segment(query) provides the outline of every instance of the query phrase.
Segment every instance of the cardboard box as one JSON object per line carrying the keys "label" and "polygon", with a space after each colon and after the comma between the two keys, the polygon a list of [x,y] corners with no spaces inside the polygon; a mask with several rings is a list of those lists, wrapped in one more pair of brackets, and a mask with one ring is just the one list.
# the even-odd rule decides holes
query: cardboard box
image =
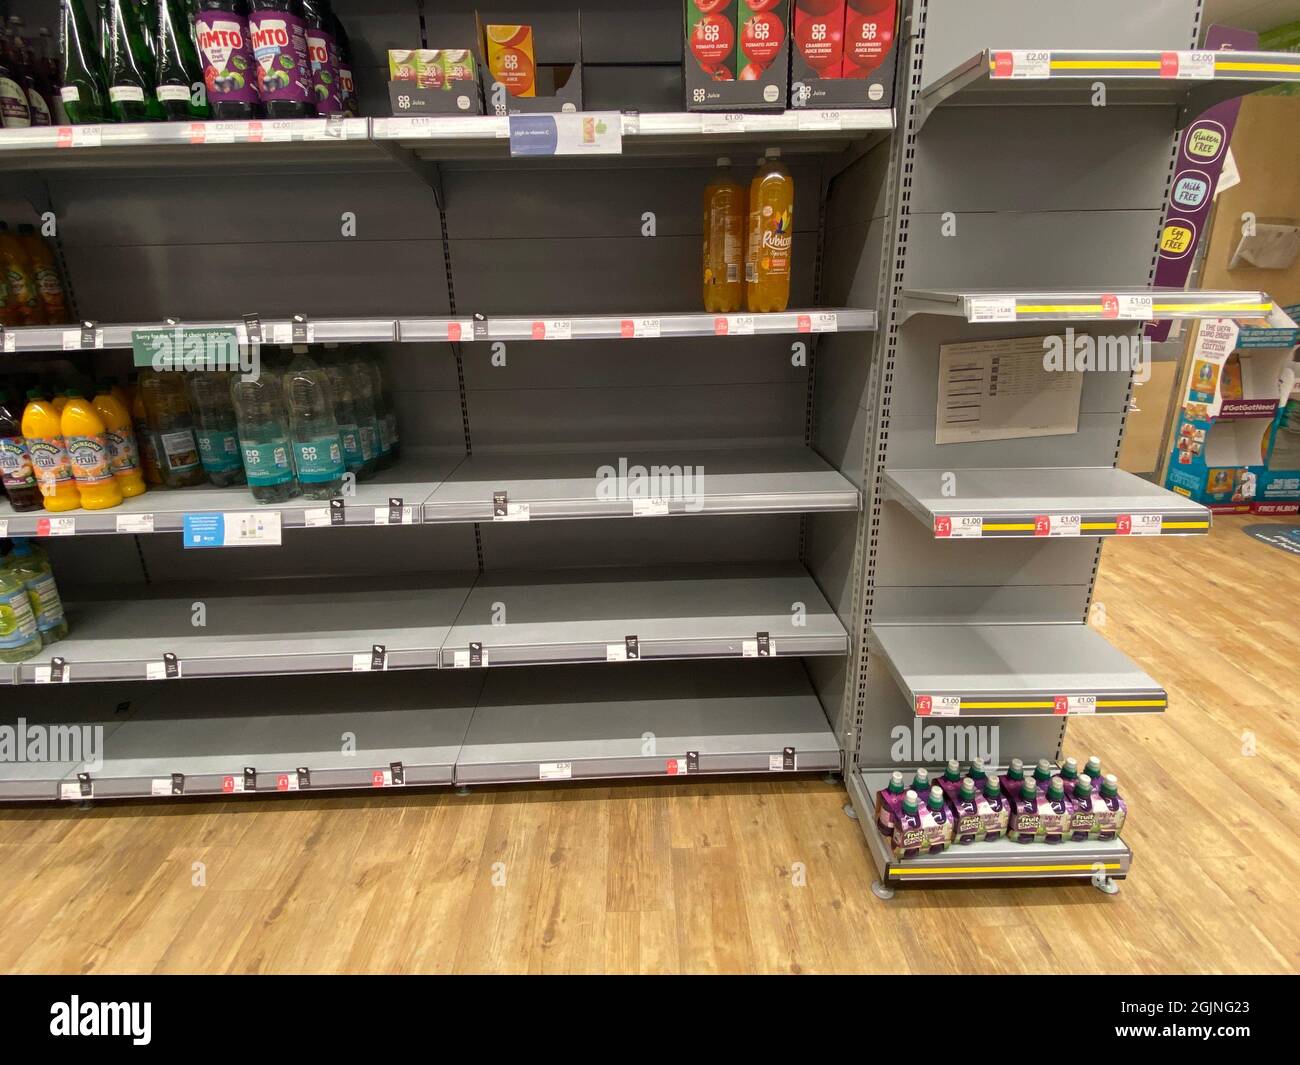
{"label": "cardboard box", "polygon": [[487,24],[484,28],[486,47],[486,64],[493,80],[503,85],[512,97],[527,98],[536,96],[536,63],[534,54],[532,26],[522,25],[507,25]]}
{"label": "cardboard box", "polygon": [[784,109],[789,75],[789,0],[684,0],[684,34],[683,76],[687,110],[735,111]]}
{"label": "cardboard box", "polygon": [[792,52],[790,104],[795,108],[880,108],[892,106],[897,57],[898,0],[794,0],[794,42]]}

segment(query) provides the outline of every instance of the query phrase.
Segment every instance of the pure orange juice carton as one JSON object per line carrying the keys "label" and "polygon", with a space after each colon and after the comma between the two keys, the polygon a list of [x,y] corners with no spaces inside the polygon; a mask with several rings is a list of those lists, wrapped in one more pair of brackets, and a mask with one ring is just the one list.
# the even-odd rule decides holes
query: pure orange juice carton
{"label": "pure orange juice carton", "polygon": [[489,25],[484,26],[486,46],[485,50],[487,67],[493,80],[502,84],[511,95],[517,97],[534,97],[536,93],[536,64],[534,55],[532,26],[523,25]]}

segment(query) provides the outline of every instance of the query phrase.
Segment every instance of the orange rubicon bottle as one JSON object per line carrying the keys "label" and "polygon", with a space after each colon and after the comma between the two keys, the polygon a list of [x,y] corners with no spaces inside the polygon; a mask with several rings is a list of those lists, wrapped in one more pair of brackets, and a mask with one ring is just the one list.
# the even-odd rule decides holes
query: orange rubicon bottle
{"label": "orange rubicon bottle", "polygon": [[767,158],[751,181],[749,197],[750,226],[748,235],[746,296],[748,309],[753,312],[781,312],[788,307],[793,237],[794,184],[790,173],[780,161],[780,149],[767,149]]}
{"label": "orange rubicon bottle", "polygon": [[718,172],[704,191],[703,244],[703,294],[705,310],[714,313],[725,313],[741,310],[744,300],[744,279],[742,275],[747,211],[746,192],[731,174],[729,158],[718,158]]}
{"label": "orange rubicon bottle", "polygon": [[140,456],[132,425],[131,417],[125,405],[118,397],[119,387],[105,383],[99,387],[93,400],[93,404],[105,427],[112,471],[123,496],[130,499],[147,491],[141,468]]}
{"label": "orange rubicon bottle", "polygon": [[80,496],[73,478],[70,460],[63,438],[59,413],[38,389],[28,391],[28,402],[22,417],[22,431],[42,495],[44,508],[52,513],[77,509],[80,505]]}
{"label": "orange rubicon bottle", "polygon": [[83,507],[90,510],[106,509],[120,504],[123,499],[122,490],[114,476],[106,427],[94,405],[73,388],[66,391],[67,401],[61,416],[61,425],[73,474]]}

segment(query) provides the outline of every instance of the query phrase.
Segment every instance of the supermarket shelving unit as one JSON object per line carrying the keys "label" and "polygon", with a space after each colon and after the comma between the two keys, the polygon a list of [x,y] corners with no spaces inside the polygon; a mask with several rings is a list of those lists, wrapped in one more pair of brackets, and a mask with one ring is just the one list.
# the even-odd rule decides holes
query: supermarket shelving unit
{"label": "supermarket shelving unit", "polygon": [[[0,133],[0,201],[52,214],[80,325],[4,331],[3,366],[32,373],[123,372],[134,330],[180,324],[233,328],[240,340],[377,345],[396,380],[403,459],[344,498],[260,507],[240,488],[151,492],[110,511],[22,516],[0,508],[0,535],[43,535],[69,607],[72,635],[35,660],[0,668],[0,724],[60,721],[88,726],[101,751],[0,766],[0,800],[60,800],[712,774],[842,771],[887,896],[893,883],[988,877],[1123,877],[1132,857],[1123,843],[1053,847],[993,845],[895,863],[873,827],[874,792],[890,769],[931,759],[894,750],[895,737],[952,716],[996,723],[1002,757],[1058,756],[1069,715],[1162,712],[1166,692],[1086,624],[1101,539],[1113,535],[1186,535],[1209,529],[1205,509],[1113,468],[1131,385],[1125,372],[1088,373],[1075,435],[947,446],[934,444],[937,346],[954,341],[1053,334],[1069,322],[1098,336],[1130,336],[1146,316],[1258,315],[1266,293],[1153,291],[1150,286],[1173,132],[1200,103],[1300,75],[1289,57],[1187,57],[1179,78],[1163,77],[1197,41],[1200,0],[1078,5],[1067,0],[916,0],[905,14],[896,110],[698,116],[679,112],[680,3],[646,0],[583,14],[588,110],[619,113],[624,154],[587,159],[510,159],[507,120],[498,117],[150,125]],[[744,174],[766,147],[781,146],[797,182],[791,310],[779,315],[699,312],[700,193],[725,152]],[[356,49],[365,111],[383,115],[385,49],[451,40],[472,24],[475,4],[335,2]],[[181,545],[186,514],[259,515],[280,546],[190,550]],[[576,52],[565,5],[543,4],[532,18],[540,33]],[[1009,78],[999,47],[1057,50],[1029,77]],[[1112,89],[1108,108],[1088,106],[1095,80]],[[46,0],[28,0],[28,24],[41,24]]]}
{"label": "supermarket shelving unit", "polygon": [[[980,755],[996,763],[1059,757],[1070,716],[1165,711],[1166,691],[1088,625],[1101,542],[1112,535],[1186,535],[1209,530],[1205,508],[1114,468],[1132,388],[1132,373],[1120,368],[1085,374],[1077,432],[1068,435],[936,444],[938,349],[942,344],[1059,334],[1068,326],[1100,338],[1135,337],[1144,319],[1261,316],[1272,304],[1266,293],[1154,290],[1154,255],[1170,180],[1174,133],[1206,106],[1270,83],[1300,79],[1300,65],[1292,55],[1199,52],[1201,4],[1196,0],[1148,4],[937,0],[913,0],[903,55],[888,195],[892,232],[883,270],[880,342],[873,367],[874,420],[865,485],[868,540],[857,701],[847,785],[879,874],[876,893],[887,899],[899,883],[996,878],[1085,878],[1110,891],[1130,867],[1126,844],[976,844],[899,862],[875,825],[875,796],[894,768]],[[941,745],[911,751],[933,732]]]}

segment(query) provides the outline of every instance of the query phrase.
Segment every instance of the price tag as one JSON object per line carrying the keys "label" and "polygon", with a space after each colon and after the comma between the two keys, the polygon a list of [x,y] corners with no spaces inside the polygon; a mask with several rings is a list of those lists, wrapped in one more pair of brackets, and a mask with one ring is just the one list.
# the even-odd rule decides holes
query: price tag
{"label": "price tag", "polygon": [[12,353],[16,352],[16,345],[17,337],[15,333],[0,325],[0,334],[3,338],[3,351],[6,353]]}
{"label": "price tag", "polygon": [[1129,295],[1118,295],[1118,315],[1120,319],[1137,320],[1151,320],[1153,316],[1153,299],[1149,294]]}
{"label": "price tag", "polygon": [[170,796],[173,794],[172,780],[170,776],[166,778],[152,778],[150,793],[153,797]]}
{"label": "price tag", "polygon": [[155,516],[151,513],[146,514],[128,515],[116,515],[116,533],[153,533],[155,528]]}
{"label": "price tag", "polygon": [[85,797],[82,792],[81,785],[77,782],[65,782],[60,782],[60,799],[64,801],[80,801]]}
{"label": "price tag", "polygon": [[473,334],[474,324],[472,320],[461,320],[457,321],[450,321],[447,326],[448,334],[447,339],[452,342],[458,342],[464,339],[470,338]]}
{"label": "price tag", "polygon": [[36,536],[41,537],[69,536],[75,534],[76,522],[74,517],[42,517],[37,519],[37,525]]}
{"label": "price tag", "polygon": [[483,648],[481,643],[471,643],[468,649],[454,651],[453,658],[453,668],[472,668],[487,667],[489,663],[489,655],[487,649]]}
{"label": "price tag", "polygon": [[960,696],[929,695],[918,695],[915,700],[915,711],[917,716],[955,717],[960,715]]}
{"label": "price tag", "polygon": [[934,533],[936,538],[982,538],[983,516],[955,516],[937,515],[934,519]]}
{"label": "price tag", "polygon": [[404,505],[400,499],[390,500],[388,507],[373,507],[374,525],[409,525],[416,524],[415,507],[411,505]]}
{"label": "price tag", "polygon": [[261,141],[260,123],[247,123],[239,121],[213,121],[196,126],[200,131],[199,139],[191,143],[224,144],[234,143],[236,139],[252,141]]}
{"label": "price tag", "polygon": [[1012,322],[1016,320],[1016,301],[1014,297],[973,297],[968,300],[967,319],[970,323],[990,322]]}
{"label": "price tag", "polygon": [[222,792],[226,794],[243,793],[245,789],[244,784],[244,780],[243,776],[225,775],[222,781]]}
{"label": "price tag", "polygon": [[304,528],[326,527],[332,524],[332,508],[311,508],[304,511]]}
{"label": "price tag", "polygon": [[541,762],[539,766],[539,779],[544,780],[570,779],[572,775],[572,762]]}
{"label": "price tag", "polygon": [[375,770],[372,774],[372,786],[376,787],[405,786],[404,766],[402,762],[393,762],[387,769]]}
{"label": "price tag", "polygon": [[58,128],[56,143],[56,148],[100,147],[102,143],[102,125],[80,125],[78,126],[64,126]]}
{"label": "price tag", "polygon": [[507,491],[495,491],[493,495],[493,521],[509,522],[514,521],[522,521],[526,522],[530,520],[530,503],[509,503]]}
{"label": "price tag", "polygon": [[776,655],[775,641],[771,640],[769,633],[759,632],[754,640],[742,640],[742,657],[770,657]]}
{"label": "price tag", "polygon": [[741,133],[745,131],[745,115],[736,113],[703,113],[701,117],[701,133]]}
{"label": "price tag", "polygon": [[647,499],[636,498],[632,500],[632,513],[633,517],[650,516],[665,516],[669,514],[669,501],[665,496]]}
{"label": "price tag", "polygon": [[1051,52],[1039,50],[1010,50],[994,52],[990,76],[995,79],[1045,79],[1051,77]]}
{"label": "price tag", "polygon": [[834,312],[818,312],[808,315],[798,315],[797,326],[799,332],[811,332],[815,333],[832,332],[838,332],[838,315]]}
{"label": "price tag", "polygon": [[153,681],[171,679],[180,679],[182,675],[182,664],[174,653],[165,653],[163,661],[146,662],[146,680]]}
{"label": "price tag", "polygon": [[386,645],[373,645],[369,654],[353,654],[352,670],[356,672],[379,671],[386,671],[388,667]]}
{"label": "price tag", "polygon": [[727,315],[726,320],[726,327],[725,332],[730,335],[753,335],[755,331],[755,319],[753,315]]}
{"label": "price tag", "polygon": [[1167,73],[1169,66],[1167,53],[1162,54],[1161,65],[1161,76],[1179,79],[1212,79],[1216,72],[1214,51],[1179,51],[1173,53],[1174,59],[1172,73]]}
{"label": "price tag", "polygon": [[244,314],[243,319],[247,343],[256,343],[260,344],[263,340],[263,330],[260,318],[257,314]]}
{"label": "price tag", "polygon": [[281,773],[276,776],[276,791],[295,791],[299,790],[299,782],[296,774]]}
{"label": "price tag", "polygon": [[666,775],[687,775],[690,771],[690,766],[687,758],[679,758],[675,759],[666,759],[665,769]]}
{"label": "price tag", "polygon": [[1163,516],[1159,514],[1118,514],[1116,518],[1116,534],[1136,536],[1158,535],[1162,533]]}
{"label": "price tag", "polygon": [[640,131],[640,118],[639,111],[633,110],[629,110],[622,113],[622,131],[624,136],[633,135],[639,135]]}
{"label": "price tag", "polygon": [[4,538],[8,536],[8,519],[0,519],[0,538]]}
{"label": "price tag", "polygon": [[62,657],[54,657],[49,665],[37,665],[34,669],[34,682],[38,684],[61,683],[69,683],[71,679],[71,671],[70,666]]}
{"label": "price tag", "polygon": [[625,644],[608,644],[606,647],[606,662],[623,662],[627,661],[627,650]]}
{"label": "price tag", "polygon": [[620,325],[620,333],[623,338],[659,338],[661,334],[661,318],[634,318],[632,319],[622,319]]}
{"label": "price tag", "polygon": [[62,349],[66,351],[71,350],[81,350],[82,345],[81,343],[82,335],[80,329],[62,330]]}
{"label": "price tag", "polygon": [[1078,537],[1081,533],[1081,514],[1055,514],[1053,515],[1042,515],[1035,517],[1034,536],[1063,537]]}
{"label": "price tag", "polygon": [[797,770],[797,756],[794,747],[785,747],[781,754],[769,755],[769,772],[787,772]]}
{"label": "price tag", "polygon": [[532,322],[531,335],[533,340],[568,340],[572,338],[572,320],[545,320]]}
{"label": "price tag", "polygon": [[840,130],[842,126],[842,115],[840,111],[826,110],[798,110],[796,114],[797,130]]}
{"label": "price tag", "polygon": [[253,141],[260,141],[265,143],[276,142],[288,142],[292,140],[293,127],[288,120],[272,120],[248,123],[248,140]]}

